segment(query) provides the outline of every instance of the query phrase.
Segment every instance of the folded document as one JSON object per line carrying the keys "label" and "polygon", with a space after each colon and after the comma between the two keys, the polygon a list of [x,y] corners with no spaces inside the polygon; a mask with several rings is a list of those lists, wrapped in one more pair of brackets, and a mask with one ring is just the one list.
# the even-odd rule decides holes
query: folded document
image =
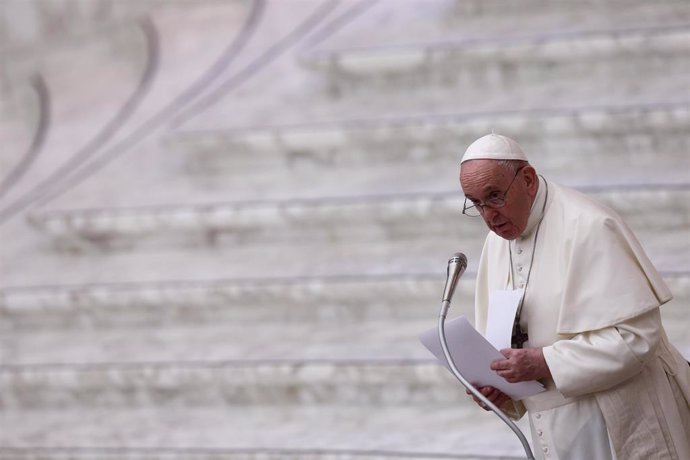
{"label": "folded document", "polygon": [[[454,363],[461,374],[466,380],[477,387],[490,386],[498,389],[515,400],[520,400],[526,397],[534,395],[545,390],[542,384],[536,381],[510,383],[490,369],[491,362],[505,357],[483,337],[468,321],[463,315],[445,323],[445,332],[449,350]],[[434,328],[423,333],[419,337],[420,341],[443,364],[450,370],[441,346],[438,329]]]}

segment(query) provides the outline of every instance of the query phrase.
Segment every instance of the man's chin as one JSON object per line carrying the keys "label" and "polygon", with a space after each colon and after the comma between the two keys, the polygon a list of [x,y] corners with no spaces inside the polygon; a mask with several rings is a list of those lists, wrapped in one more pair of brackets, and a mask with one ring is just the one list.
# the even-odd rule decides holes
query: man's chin
{"label": "man's chin", "polygon": [[503,229],[499,228],[494,228],[493,230],[495,234],[502,238],[507,240],[511,240],[515,239],[519,236],[517,232],[516,232],[514,228],[510,227],[510,228]]}

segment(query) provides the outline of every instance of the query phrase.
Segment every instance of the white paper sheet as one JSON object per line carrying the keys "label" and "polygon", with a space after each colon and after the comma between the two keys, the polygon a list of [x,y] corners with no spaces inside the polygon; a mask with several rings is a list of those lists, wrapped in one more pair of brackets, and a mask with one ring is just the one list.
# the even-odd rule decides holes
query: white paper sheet
{"label": "white paper sheet", "polygon": [[[515,400],[520,400],[544,391],[543,385],[536,381],[509,383],[490,369],[490,362],[499,359],[503,359],[503,355],[488,342],[467,320],[463,315],[445,323],[446,338],[451,355],[456,366],[465,379],[477,387],[492,386],[500,390]],[[437,328],[433,328],[421,334],[419,338],[423,345],[443,364],[450,369],[443,353]]]}
{"label": "white paper sheet", "polygon": [[513,325],[518,306],[523,293],[522,289],[517,290],[496,290],[491,292],[489,298],[489,306],[485,338],[498,350],[511,347],[511,342]]}

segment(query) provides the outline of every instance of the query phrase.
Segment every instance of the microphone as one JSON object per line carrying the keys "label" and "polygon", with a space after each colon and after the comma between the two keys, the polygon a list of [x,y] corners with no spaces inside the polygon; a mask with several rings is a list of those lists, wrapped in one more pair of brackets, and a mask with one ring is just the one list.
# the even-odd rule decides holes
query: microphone
{"label": "microphone", "polygon": [[442,303],[438,321],[438,334],[441,347],[445,358],[452,373],[470,393],[498,416],[517,435],[521,442],[529,460],[535,460],[531,448],[524,435],[505,413],[485,396],[461,374],[456,365],[450,352],[447,341],[445,331],[445,322],[448,311],[450,307],[450,302],[459,279],[464,272],[467,266],[467,259],[465,255],[459,252],[454,254],[448,261],[447,278],[443,295]]}
{"label": "microphone", "polygon": [[462,253],[459,252],[454,254],[448,261],[447,276],[446,282],[443,294],[442,302],[446,302],[450,303],[453,294],[458,281],[464,272],[467,266],[467,257]]}

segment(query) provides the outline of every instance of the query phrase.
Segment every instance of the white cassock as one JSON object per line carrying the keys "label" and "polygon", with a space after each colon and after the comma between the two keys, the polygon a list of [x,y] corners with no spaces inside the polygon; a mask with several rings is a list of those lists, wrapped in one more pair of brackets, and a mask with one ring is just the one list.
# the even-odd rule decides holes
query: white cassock
{"label": "white cassock", "polygon": [[540,185],[525,232],[511,243],[490,232],[485,242],[478,271],[475,312],[477,330],[485,332],[490,293],[496,290],[524,288],[534,252],[520,324],[530,337],[524,347],[541,347],[553,378],[543,381],[548,391],[519,402],[510,402],[502,407],[515,419],[529,412],[535,457],[549,459],[690,459],[690,367],[677,350],[669,344],[660,319],[659,307],[671,299],[671,293],[648,259],[636,238],[616,213],[583,194],[540,178]]}

